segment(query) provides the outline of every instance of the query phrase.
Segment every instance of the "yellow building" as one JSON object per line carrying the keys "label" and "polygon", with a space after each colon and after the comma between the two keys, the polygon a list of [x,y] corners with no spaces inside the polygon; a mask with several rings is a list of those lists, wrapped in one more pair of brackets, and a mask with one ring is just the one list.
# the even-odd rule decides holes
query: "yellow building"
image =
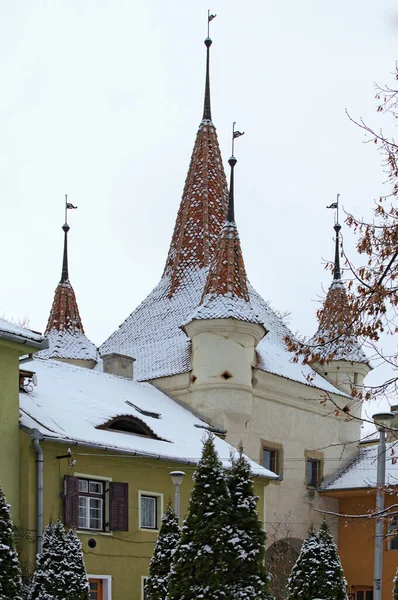
{"label": "yellow building", "polygon": [[[373,600],[375,535],[376,518],[370,518],[376,509],[377,455],[377,444],[361,447],[357,455],[350,464],[331,480],[323,485],[321,495],[338,499],[339,507],[340,521],[338,548],[345,576],[348,583],[348,590],[353,600]],[[387,509],[384,521],[382,592],[383,600],[392,599],[393,582],[398,566],[398,519],[395,515],[396,511],[392,509],[390,517]],[[386,476],[385,505],[386,509],[396,504],[398,489],[398,464],[396,464],[394,444],[390,442],[386,448]]]}
{"label": "yellow building", "polygon": [[19,406],[18,402],[19,386],[19,360],[20,356],[35,352],[40,349],[44,349],[48,344],[40,334],[18,326],[0,318],[0,446],[2,459],[0,461],[0,484],[11,507],[11,512],[14,522],[19,523],[19,504],[20,482],[19,467],[20,459],[19,436]]}

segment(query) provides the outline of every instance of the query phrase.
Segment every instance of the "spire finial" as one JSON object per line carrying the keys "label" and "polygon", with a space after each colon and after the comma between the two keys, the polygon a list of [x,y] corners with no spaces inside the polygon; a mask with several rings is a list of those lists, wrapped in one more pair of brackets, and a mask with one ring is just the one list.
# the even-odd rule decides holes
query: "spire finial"
{"label": "spire finial", "polygon": [[210,89],[210,48],[212,41],[209,36],[210,30],[210,23],[217,15],[210,14],[210,10],[208,10],[208,16],[207,37],[204,42],[206,46],[206,50],[207,54],[206,59],[206,69],[205,90],[204,105],[203,116],[203,120],[211,120],[211,112]]}
{"label": "spire finial", "polygon": [[334,229],[336,233],[335,246],[335,250],[334,271],[333,280],[341,280],[340,257],[340,246],[339,233],[341,229],[339,222],[339,199],[340,195],[338,192],[336,200],[337,201],[326,207],[336,210],[335,217],[335,222]]}
{"label": "spire finial", "polygon": [[68,256],[67,239],[67,235],[70,229],[70,228],[67,222],[67,213],[68,209],[75,209],[78,207],[68,202],[68,197],[65,193],[65,222],[62,228],[64,232],[64,246],[62,268],[60,284],[69,281],[68,268]]}
{"label": "spire finial", "polygon": [[233,223],[235,222],[234,207],[234,168],[237,162],[237,160],[234,155],[234,140],[244,134],[244,132],[235,131],[235,122],[233,122],[232,133],[232,154],[228,161],[231,168],[230,178],[229,195],[228,207],[227,218],[227,222]]}

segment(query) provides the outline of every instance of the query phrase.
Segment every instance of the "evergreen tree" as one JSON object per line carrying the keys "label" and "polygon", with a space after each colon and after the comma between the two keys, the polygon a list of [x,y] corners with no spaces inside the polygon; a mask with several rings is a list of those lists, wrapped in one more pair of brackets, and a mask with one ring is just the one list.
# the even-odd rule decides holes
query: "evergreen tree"
{"label": "evergreen tree", "polygon": [[66,576],[67,578],[68,600],[89,600],[89,584],[83,557],[82,545],[74,529],[70,529],[66,535],[66,539],[65,550],[69,565],[69,570]]}
{"label": "evergreen tree", "polygon": [[292,570],[287,587],[290,600],[311,600],[318,598],[329,600],[348,600],[346,589],[346,583],[335,543],[325,520],[318,532],[311,528],[307,537],[302,546],[300,554]]}
{"label": "evergreen tree", "polygon": [[230,524],[230,497],[227,487],[222,464],[215,450],[214,443],[214,437],[210,435],[204,443],[203,453],[194,476],[195,483],[191,495],[188,514],[183,525],[181,536],[173,561],[168,588],[168,600],[223,600],[228,597],[226,587],[228,567],[228,555],[232,534]]}
{"label": "evergreen tree", "polygon": [[236,459],[231,455],[232,468],[228,476],[227,481],[231,497],[231,511],[230,516],[233,535],[229,542],[231,546],[231,554],[229,562],[228,581],[228,587],[232,598],[241,600],[262,599],[269,597],[268,588],[269,577],[265,565],[265,546],[266,536],[258,516],[256,508],[258,497],[255,496],[250,466],[243,454],[243,448],[241,444],[238,449],[240,453]]}
{"label": "evergreen tree", "polygon": [[398,600],[398,567],[393,582],[394,582],[393,595],[393,600]]}
{"label": "evergreen tree", "polygon": [[81,550],[81,545],[77,546],[74,533],[66,535],[63,524],[59,520],[54,523],[50,523],[44,531],[42,552],[38,557],[37,564],[32,583],[29,600],[88,600],[89,594]]}
{"label": "evergreen tree", "polygon": [[11,518],[9,509],[10,507],[5,498],[1,487],[0,490],[0,600],[22,600],[22,584],[21,571],[15,546],[13,530],[13,524]]}
{"label": "evergreen tree", "polygon": [[167,588],[170,572],[172,560],[177,548],[181,533],[177,518],[171,505],[169,503],[163,517],[153,557],[150,564],[148,577],[145,588],[147,600],[165,600],[167,593]]}

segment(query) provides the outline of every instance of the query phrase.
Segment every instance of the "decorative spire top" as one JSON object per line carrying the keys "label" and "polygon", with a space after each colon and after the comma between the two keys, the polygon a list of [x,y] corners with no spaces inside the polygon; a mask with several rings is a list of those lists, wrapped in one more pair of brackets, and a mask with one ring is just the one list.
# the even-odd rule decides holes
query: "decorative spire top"
{"label": "decorative spire top", "polygon": [[333,281],[339,280],[341,280],[340,259],[340,246],[339,233],[341,229],[341,228],[340,224],[336,222],[334,226],[334,229],[336,233],[335,246],[335,252],[334,271]]}
{"label": "decorative spire top", "polygon": [[62,228],[64,232],[64,244],[63,259],[61,276],[60,283],[66,282],[69,281],[68,266],[68,257],[67,240],[67,236],[68,232],[70,229],[69,225],[66,222],[62,227]]}
{"label": "decorative spire top", "polygon": [[237,163],[237,159],[234,155],[234,149],[235,139],[245,134],[244,133],[236,130],[235,129],[236,122],[233,122],[232,133],[232,154],[228,161],[231,168],[230,178],[229,197],[227,217],[227,222],[235,223],[234,204],[234,168]]}
{"label": "decorative spire top", "polygon": [[208,14],[208,18],[207,37],[204,42],[206,47],[206,71],[205,88],[204,105],[203,116],[203,120],[212,120],[211,113],[210,87],[210,46],[212,45],[212,41],[209,36],[210,30],[210,22],[218,15],[211,15],[209,9]]}

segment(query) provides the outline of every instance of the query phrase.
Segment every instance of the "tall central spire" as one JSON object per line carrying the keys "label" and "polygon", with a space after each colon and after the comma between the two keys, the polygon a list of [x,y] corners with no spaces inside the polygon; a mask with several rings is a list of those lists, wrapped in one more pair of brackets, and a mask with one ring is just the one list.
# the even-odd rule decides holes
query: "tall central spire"
{"label": "tall central spire", "polygon": [[[206,51],[206,75],[203,117],[198,130],[179,209],[163,276],[170,278],[169,298],[173,296],[183,281],[187,272],[193,269],[197,270],[209,266],[214,256],[217,241],[226,217],[228,197],[228,189],[215,127],[212,121],[210,95],[210,54],[209,50],[212,42],[208,36],[205,41]],[[215,16],[209,15],[209,22]]]}
{"label": "tall central spire", "polygon": [[68,266],[68,254],[67,239],[67,235],[70,229],[69,225],[66,222],[62,227],[62,228],[64,232],[64,249],[63,256],[62,269],[60,283],[63,283],[69,281]]}
{"label": "tall central spire", "polygon": [[206,67],[205,92],[204,101],[203,120],[207,120],[212,121],[211,112],[210,86],[210,46],[212,45],[212,41],[208,36],[204,42],[207,48]]}

